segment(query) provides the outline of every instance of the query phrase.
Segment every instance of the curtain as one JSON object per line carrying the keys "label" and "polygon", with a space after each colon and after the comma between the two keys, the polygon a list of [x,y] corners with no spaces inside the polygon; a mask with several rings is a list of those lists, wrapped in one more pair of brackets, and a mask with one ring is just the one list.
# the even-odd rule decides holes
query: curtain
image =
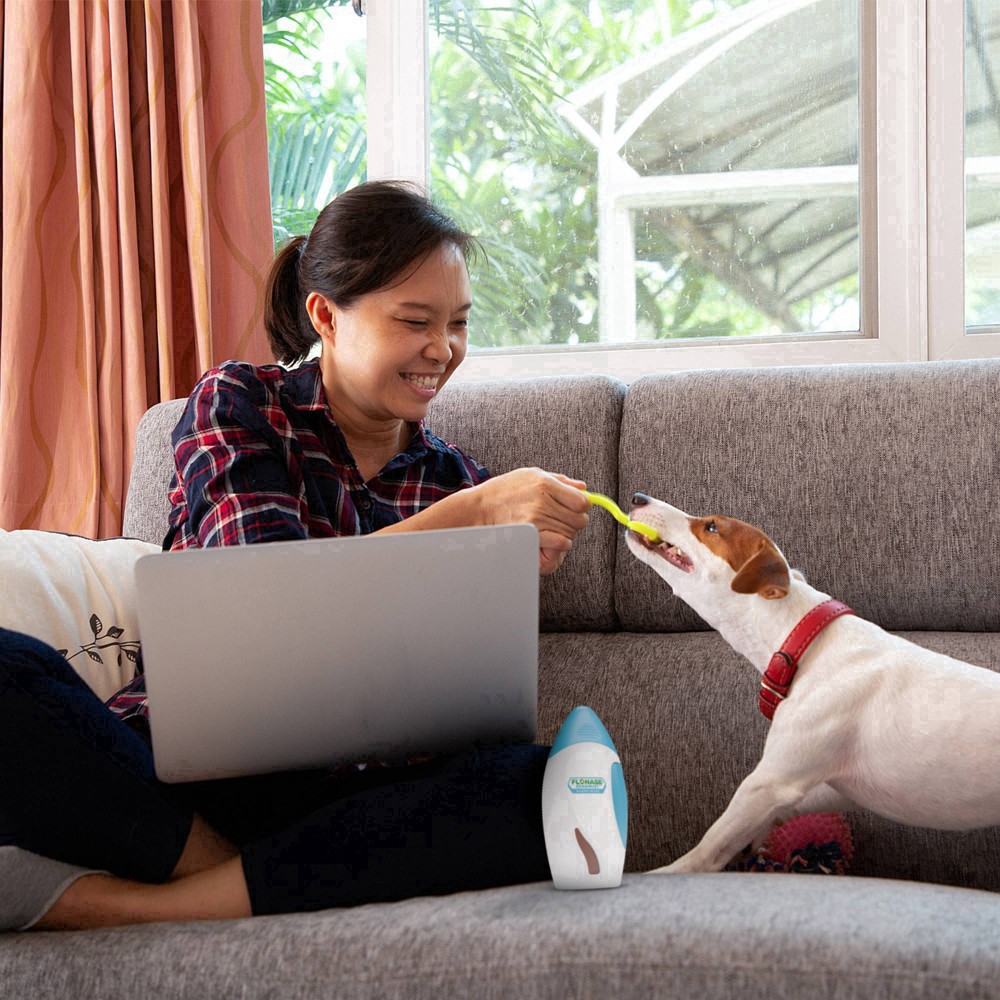
{"label": "curtain", "polygon": [[0,85],[2,89],[2,281],[0,285],[0,529],[45,528],[103,538],[119,533],[137,422],[152,403],[188,394],[201,372],[230,357],[260,363],[269,359],[262,325],[264,277],[272,255],[260,0],[0,0]]}

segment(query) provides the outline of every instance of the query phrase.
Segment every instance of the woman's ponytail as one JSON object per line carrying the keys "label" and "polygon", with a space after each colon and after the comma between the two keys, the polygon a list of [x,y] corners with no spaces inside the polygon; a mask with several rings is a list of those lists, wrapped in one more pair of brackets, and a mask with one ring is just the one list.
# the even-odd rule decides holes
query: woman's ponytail
{"label": "woman's ponytail", "polygon": [[273,355],[277,362],[292,364],[306,357],[318,339],[305,311],[299,276],[299,260],[308,238],[304,236],[296,236],[287,242],[276,255],[268,275],[265,293],[264,323]]}

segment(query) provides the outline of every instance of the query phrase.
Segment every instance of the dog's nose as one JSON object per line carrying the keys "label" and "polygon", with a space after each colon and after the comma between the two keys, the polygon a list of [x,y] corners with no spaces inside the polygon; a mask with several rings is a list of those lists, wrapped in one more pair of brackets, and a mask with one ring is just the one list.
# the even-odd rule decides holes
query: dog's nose
{"label": "dog's nose", "polygon": [[651,498],[645,494],[637,492],[638,493],[633,494],[632,501],[632,505],[635,507],[646,505],[653,501]]}

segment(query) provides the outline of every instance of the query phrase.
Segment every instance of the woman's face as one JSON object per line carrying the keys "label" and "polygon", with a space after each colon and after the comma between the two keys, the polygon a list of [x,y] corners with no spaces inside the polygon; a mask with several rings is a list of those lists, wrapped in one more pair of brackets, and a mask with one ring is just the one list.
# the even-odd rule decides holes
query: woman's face
{"label": "woman's face", "polygon": [[306,303],[322,341],[321,370],[329,404],[336,417],[378,423],[395,420],[418,421],[426,415],[428,405],[466,356],[468,317],[471,306],[471,287],[464,258],[457,246],[447,243],[434,250],[402,280],[363,296],[348,309],[341,309],[315,292]]}

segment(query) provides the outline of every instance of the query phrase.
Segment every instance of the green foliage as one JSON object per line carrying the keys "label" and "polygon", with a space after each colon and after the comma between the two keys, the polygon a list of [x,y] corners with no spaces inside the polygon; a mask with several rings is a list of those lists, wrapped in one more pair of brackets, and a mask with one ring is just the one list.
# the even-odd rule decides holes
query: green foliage
{"label": "green foliage", "polygon": [[306,12],[336,6],[345,6],[351,3],[351,0],[262,0],[262,19],[265,27],[281,18],[296,16]]}
{"label": "green foliage", "polygon": [[[548,31],[535,10],[534,0],[520,0],[509,4],[465,3],[460,0],[431,0],[429,18],[432,31],[441,39],[450,42],[466,61],[474,63],[485,77],[487,91],[500,100],[508,111],[523,121],[525,127],[546,142],[561,129],[562,123],[551,107],[551,68],[542,45]],[[461,93],[453,86],[449,86],[450,93]]]}

